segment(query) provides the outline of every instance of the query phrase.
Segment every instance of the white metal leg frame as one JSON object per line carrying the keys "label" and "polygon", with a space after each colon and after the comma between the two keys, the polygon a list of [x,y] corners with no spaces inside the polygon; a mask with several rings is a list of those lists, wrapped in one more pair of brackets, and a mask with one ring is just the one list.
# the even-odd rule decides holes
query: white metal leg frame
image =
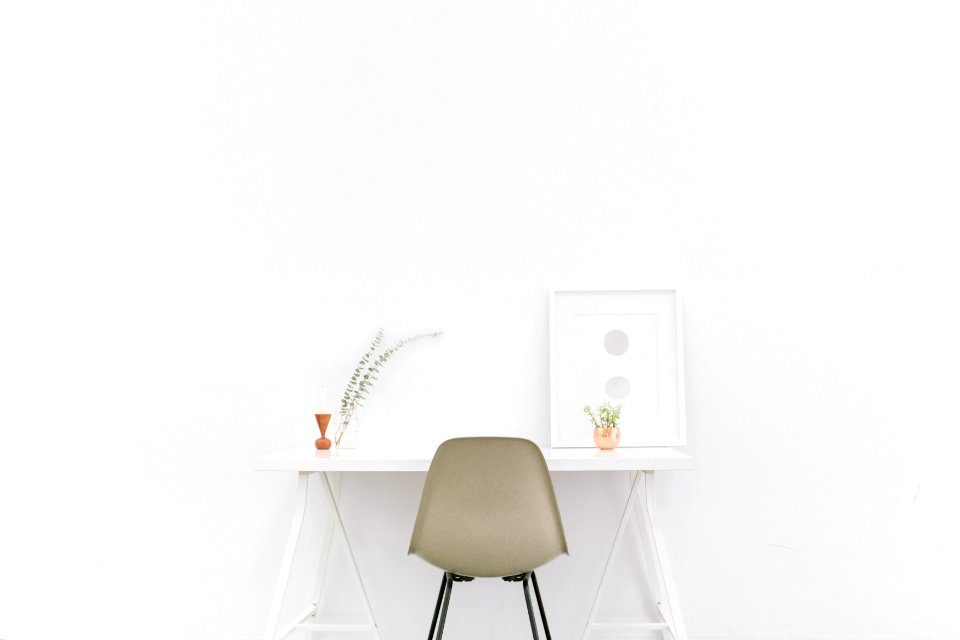
{"label": "white metal leg frame", "polygon": [[[317,574],[317,583],[311,604],[286,625],[280,629],[280,617],[293,564],[300,538],[308,500],[308,479],[312,472],[299,472],[296,504],[286,547],[265,633],[264,640],[282,640],[295,631],[324,632],[366,631],[372,633],[374,640],[380,640],[380,636],[352,548],[345,529],[336,494],[329,473],[320,472],[325,494],[332,512],[326,527],[320,567]],[[332,539],[332,529],[338,529],[351,561],[351,566],[361,591],[367,623],[355,624],[340,624],[316,622]],[[307,622],[311,617],[315,621]]]}
{"label": "white metal leg frame", "polygon": [[[587,640],[593,631],[661,631],[665,640],[687,640],[673,578],[657,518],[654,471],[633,473],[630,491],[582,638]],[[339,486],[339,476],[320,472],[325,495],[331,509],[331,517],[327,519],[314,594],[311,604],[280,629],[280,618],[294,559],[299,543],[308,501],[308,479],[313,472],[300,472],[294,513],[271,608],[264,640],[283,640],[295,631],[326,632],[367,631],[377,640],[381,639],[352,548],[346,533],[334,485]],[[656,596],[660,622],[604,623],[595,621],[614,559],[620,547],[629,522],[632,518],[636,519],[640,535],[638,542],[652,593]],[[316,621],[333,537],[333,529],[338,530],[344,543],[361,592],[367,623],[355,624],[322,623]]]}
{"label": "white metal leg frame", "polygon": [[[582,638],[587,640],[593,631],[661,631],[665,640],[687,640],[686,633],[679,606],[672,574],[664,545],[662,534],[657,523],[657,516],[654,477],[653,470],[633,473],[630,492],[598,589]],[[614,559],[623,539],[628,523],[632,517],[636,518],[640,535],[638,541],[652,592],[657,599],[657,609],[661,618],[660,622],[604,623],[596,621],[598,611]]]}

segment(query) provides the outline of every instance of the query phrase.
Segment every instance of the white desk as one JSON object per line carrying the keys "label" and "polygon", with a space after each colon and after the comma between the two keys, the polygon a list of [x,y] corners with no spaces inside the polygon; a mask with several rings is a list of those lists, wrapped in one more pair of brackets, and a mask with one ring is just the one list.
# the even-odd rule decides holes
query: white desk
{"label": "white desk", "polygon": [[[427,472],[434,451],[382,451],[365,449],[317,451],[309,445],[255,459],[255,470],[294,471],[299,474],[296,505],[265,634],[265,640],[282,640],[295,631],[367,631],[377,640],[380,636],[339,508],[335,486],[339,486],[339,475],[345,472]],[[693,468],[693,459],[686,454],[673,448],[653,447],[602,452],[596,449],[544,449],[544,455],[549,469],[554,472],[632,471],[632,484],[582,638],[586,640],[592,631],[609,630],[661,631],[665,639],[687,640],[662,534],[658,528],[654,476],[655,471]],[[332,624],[317,621],[319,598],[287,624],[280,628],[280,616],[308,502],[308,476],[319,472],[332,511],[318,575],[318,588],[322,587],[333,527],[340,531],[360,588],[367,620],[366,624]],[[620,546],[630,517],[637,517],[641,535],[640,546],[648,571],[649,586],[657,598],[657,608],[661,617],[660,622],[604,623],[596,621],[597,613],[608,578],[612,560]]]}

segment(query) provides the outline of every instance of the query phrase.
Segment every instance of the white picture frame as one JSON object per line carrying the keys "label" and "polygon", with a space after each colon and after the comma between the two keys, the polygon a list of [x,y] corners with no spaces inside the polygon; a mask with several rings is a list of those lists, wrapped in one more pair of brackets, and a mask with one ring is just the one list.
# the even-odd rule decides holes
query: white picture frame
{"label": "white picture frame", "polygon": [[608,401],[623,406],[620,421],[621,447],[684,446],[686,442],[682,325],[680,295],[676,289],[550,289],[550,306],[551,446],[555,448],[594,448],[592,423],[583,410],[584,405],[594,406]]}

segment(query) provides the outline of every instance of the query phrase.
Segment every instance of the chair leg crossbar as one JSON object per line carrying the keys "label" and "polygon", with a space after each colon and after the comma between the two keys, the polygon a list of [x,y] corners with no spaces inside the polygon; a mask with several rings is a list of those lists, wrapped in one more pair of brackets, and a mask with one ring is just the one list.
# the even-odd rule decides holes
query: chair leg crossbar
{"label": "chair leg crossbar", "polygon": [[[457,575],[450,572],[444,572],[427,640],[434,640],[434,635],[436,631],[436,640],[442,640],[442,636],[454,582],[472,582],[473,577]],[[552,640],[539,587],[535,572],[530,572],[502,578],[505,582],[522,582],[528,615],[534,640],[539,640],[536,617],[533,609],[529,586],[532,582],[546,640]]]}

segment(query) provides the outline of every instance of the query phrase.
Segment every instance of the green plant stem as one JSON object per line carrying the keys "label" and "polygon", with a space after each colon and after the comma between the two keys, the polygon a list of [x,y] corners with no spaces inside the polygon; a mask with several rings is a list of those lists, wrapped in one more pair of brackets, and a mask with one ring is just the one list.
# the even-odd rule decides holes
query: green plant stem
{"label": "green plant stem", "polygon": [[424,338],[441,336],[442,332],[434,332],[416,335],[400,340],[382,352],[370,363],[383,339],[384,333],[382,327],[377,333],[370,346],[360,359],[346,387],[340,403],[341,418],[335,438],[335,442],[338,446],[353,417],[353,413],[362,406],[373,385],[378,379],[377,375],[396,352],[411,343]]}

